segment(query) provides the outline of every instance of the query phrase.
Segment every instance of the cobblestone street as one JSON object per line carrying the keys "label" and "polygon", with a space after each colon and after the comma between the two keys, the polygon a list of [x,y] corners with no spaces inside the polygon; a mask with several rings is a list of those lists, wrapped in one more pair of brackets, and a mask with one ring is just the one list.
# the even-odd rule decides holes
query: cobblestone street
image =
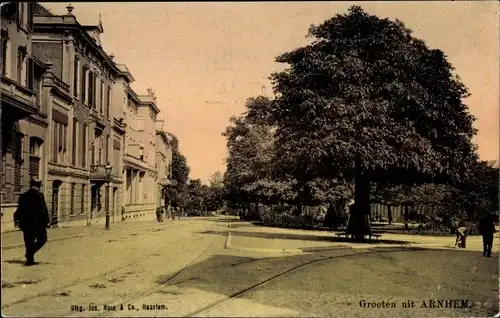
{"label": "cobblestone street", "polygon": [[[28,267],[23,266],[23,248],[11,248],[3,251],[2,296],[2,314],[20,316],[240,316],[367,316],[404,316],[409,314],[399,304],[410,299],[420,303],[427,299],[467,299],[473,308],[417,309],[420,316],[456,316],[485,315],[494,311],[497,292],[498,267],[496,258],[482,258],[475,250],[424,249],[384,243],[362,245],[345,242],[336,242],[332,233],[265,228],[234,220],[230,222],[223,217],[185,219],[160,223],[151,221],[120,224],[107,231],[92,228],[82,237],[49,242],[40,252],[38,266]],[[362,299],[373,302],[389,300],[398,304],[397,308],[369,310],[358,305]],[[15,236],[14,232],[2,235]]]}

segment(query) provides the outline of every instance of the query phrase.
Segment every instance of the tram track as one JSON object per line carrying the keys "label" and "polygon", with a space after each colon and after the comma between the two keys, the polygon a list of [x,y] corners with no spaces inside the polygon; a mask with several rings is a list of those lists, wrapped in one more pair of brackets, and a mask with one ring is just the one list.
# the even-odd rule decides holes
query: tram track
{"label": "tram track", "polygon": [[[70,288],[90,281],[108,276],[114,273],[125,269],[133,266],[140,263],[149,258],[156,256],[161,252],[169,248],[168,247],[162,246],[161,248],[155,249],[146,255],[142,255],[129,262],[113,268],[103,273],[101,273],[80,279],[75,280],[70,283],[48,290],[14,301],[10,303],[2,303],[2,311],[12,306],[22,304],[37,298],[41,297],[50,296],[66,290]],[[186,237],[183,237],[170,243],[171,244],[177,244],[183,241],[185,241]]]}
{"label": "tram track", "polygon": [[[180,285],[185,282],[204,276],[208,274],[212,274],[225,268],[241,266],[242,265],[262,261],[262,259],[258,258],[247,259],[239,262],[231,262],[231,264],[217,265],[204,269],[203,275],[197,275],[184,279],[180,279],[185,274],[205,256],[214,246],[216,242],[225,231],[221,230],[216,230],[208,245],[193,259],[186,265],[172,274],[165,280],[151,288],[133,293],[129,296],[120,299],[116,298],[110,302],[110,306],[118,306],[122,304],[138,302],[166,287]],[[232,293],[223,299],[220,299],[197,309],[189,313],[186,317],[192,317],[206,312],[222,304],[241,297],[295,271],[310,265],[335,259],[367,254],[392,252],[400,250],[414,250],[401,247],[399,248],[391,248],[387,250],[379,250],[369,249],[365,251],[356,250],[351,253],[340,255],[324,255],[324,252],[306,253],[307,254],[316,254],[316,258],[302,263],[275,274],[270,277],[265,279]],[[151,257],[169,247],[162,247],[151,252],[146,255],[120,266],[106,272],[82,279],[63,286],[28,297],[19,300],[9,304],[2,306],[2,310],[13,305],[20,304],[39,297],[48,296],[56,292],[102,277],[137,264],[147,258]],[[112,314],[111,312],[100,312],[91,316],[98,317],[106,316]],[[81,316],[81,313],[75,312],[68,312],[63,316]],[[183,237],[168,244],[177,244],[187,238]],[[158,311],[156,316],[161,315],[162,311]],[[230,220],[227,227],[231,228]]]}
{"label": "tram track", "polygon": [[[380,250],[370,249],[360,252],[359,250],[345,255],[324,256],[320,256],[321,258],[305,262],[292,267],[284,271],[282,271],[266,279],[260,281],[250,286],[233,293],[226,298],[215,301],[210,304],[197,309],[182,317],[193,317],[201,314],[232,300],[240,298],[253,291],[257,290],[265,285],[307,266],[327,261],[354,256],[382,253],[389,253],[398,251],[396,247],[394,250]],[[421,249],[406,248],[402,248],[402,250],[419,250]]]}

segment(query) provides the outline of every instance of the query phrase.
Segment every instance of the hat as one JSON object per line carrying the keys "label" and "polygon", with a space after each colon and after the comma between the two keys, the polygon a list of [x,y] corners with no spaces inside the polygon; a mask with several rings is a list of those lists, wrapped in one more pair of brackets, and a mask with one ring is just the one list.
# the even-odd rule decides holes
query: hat
{"label": "hat", "polygon": [[41,186],[42,184],[42,182],[37,178],[32,178],[29,183],[32,186]]}

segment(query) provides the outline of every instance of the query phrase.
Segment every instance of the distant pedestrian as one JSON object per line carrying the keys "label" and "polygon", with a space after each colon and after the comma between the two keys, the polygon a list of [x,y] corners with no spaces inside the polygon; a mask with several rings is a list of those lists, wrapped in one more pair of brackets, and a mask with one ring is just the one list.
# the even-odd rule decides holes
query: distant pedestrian
{"label": "distant pedestrian", "polygon": [[466,248],[466,241],[468,229],[467,228],[463,223],[460,223],[457,229],[456,230],[456,238],[455,247],[464,248]]}
{"label": "distant pedestrian", "polygon": [[496,231],[494,224],[494,219],[493,214],[487,213],[479,220],[478,228],[479,232],[483,239],[483,256],[491,257],[491,253],[493,241],[493,236]]}
{"label": "distant pedestrian", "polygon": [[160,223],[163,222],[163,208],[159,207],[156,210],[157,221]]}
{"label": "distant pedestrian", "polygon": [[30,189],[24,193],[19,197],[18,206],[14,216],[15,222],[23,232],[26,251],[26,265],[30,266],[35,264],[34,257],[35,253],[43,247],[47,241],[47,230],[50,226],[50,218],[43,193],[40,192],[41,182],[37,179],[32,179],[30,182]]}

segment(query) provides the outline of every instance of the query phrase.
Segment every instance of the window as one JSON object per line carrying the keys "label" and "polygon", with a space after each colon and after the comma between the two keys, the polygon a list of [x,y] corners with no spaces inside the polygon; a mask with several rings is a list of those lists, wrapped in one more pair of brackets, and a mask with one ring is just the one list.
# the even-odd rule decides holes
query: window
{"label": "window", "polygon": [[33,23],[34,9],[35,3],[31,2],[29,2],[28,5],[28,11],[27,20],[28,18],[27,25],[28,29],[31,33],[33,30]]}
{"label": "window", "polygon": [[83,70],[81,76],[81,99],[82,103],[87,104],[87,98],[86,94],[87,90],[86,86],[87,84],[87,77],[88,69],[84,66],[82,70]]}
{"label": "window", "polygon": [[87,133],[87,124],[83,123],[85,124],[82,124],[82,137],[81,152],[82,150],[81,157],[81,165],[82,167],[86,167],[86,159],[87,155],[86,150],[86,145],[87,137],[86,139]]}
{"label": "window", "polygon": [[2,202],[14,203],[21,191],[22,183],[22,141],[23,135],[18,130],[18,125],[12,125],[9,127],[5,126],[2,132],[2,139],[3,141],[2,146],[2,185],[0,188]]}
{"label": "window", "polygon": [[75,166],[76,166],[77,151],[77,142],[78,120],[75,118],[73,118],[73,122],[72,139],[72,165]]}
{"label": "window", "polygon": [[81,185],[80,208],[80,214],[84,214],[85,212],[85,199],[86,195],[85,191],[86,189],[86,185],[84,184]]}
{"label": "window", "polygon": [[78,88],[79,70],[79,60],[76,56],[74,62],[74,66],[73,85],[73,96],[76,98],[78,98]]}
{"label": "window", "polygon": [[27,3],[19,3],[18,6],[18,22],[19,26],[24,27],[25,19],[24,20],[25,14],[25,4]]}
{"label": "window", "polygon": [[103,149],[102,140],[103,139],[99,138],[98,156],[98,164],[101,165],[104,163],[102,161],[103,157]]}
{"label": "window", "polygon": [[75,198],[75,192],[76,184],[74,183],[71,184],[70,197],[70,215],[74,215],[75,213],[75,208],[74,204]]}
{"label": "window", "polygon": [[119,171],[120,172],[121,171],[120,166],[120,148],[114,147],[113,148],[113,161],[114,169],[118,172],[115,174],[120,175]]}
{"label": "window", "polygon": [[42,141],[35,137],[31,137],[30,139],[29,148],[29,176],[32,177],[39,177],[39,172],[40,152],[40,148]]}
{"label": "window", "polygon": [[55,163],[65,163],[65,157],[67,150],[67,127],[65,124],[57,122],[58,121],[53,120],[52,141],[52,161]]}
{"label": "window", "polygon": [[95,143],[96,142],[92,143],[91,150],[91,165],[95,165]]}
{"label": "window", "polygon": [[109,119],[110,117],[110,108],[111,92],[111,88],[109,85],[107,88],[106,110],[106,114]]}
{"label": "window", "polygon": [[110,161],[109,160],[109,147],[110,141],[110,137],[108,134],[106,141],[105,158],[105,162],[107,165]]}
{"label": "window", "polygon": [[53,121],[52,128],[52,161],[55,163],[59,162],[58,161],[58,125],[60,124],[55,121]]}
{"label": "window", "polygon": [[24,63],[25,55],[21,46],[20,46],[18,50],[17,57],[17,81],[21,86],[23,83],[23,78],[24,80],[23,74],[24,68],[25,70]]}
{"label": "window", "polygon": [[8,49],[8,43],[9,39],[8,38],[7,31],[3,30],[2,29],[1,40],[1,44],[2,64],[2,72],[1,74],[5,76],[7,75],[7,67],[8,59],[7,61],[8,53],[7,55]]}
{"label": "window", "polygon": [[88,92],[88,105],[95,109],[94,96],[94,73],[90,71],[89,73]]}
{"label": "window", "polygon": [[100,112],[102,115],[104,108],[104,99],[103,101],[104,93],[104,81],[101,81],[100,84],[100,99],[99,97]]}

